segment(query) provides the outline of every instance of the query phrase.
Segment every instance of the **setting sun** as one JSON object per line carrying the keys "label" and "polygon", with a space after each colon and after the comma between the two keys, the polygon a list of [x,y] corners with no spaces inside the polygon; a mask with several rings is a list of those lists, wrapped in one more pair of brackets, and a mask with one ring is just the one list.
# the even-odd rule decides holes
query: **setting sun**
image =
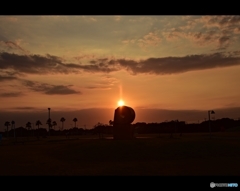
{"label": "setting sun", "polygon": [[118,106],[123,106],[124,105],[124,101],[123,100],[119,100],[118,102]]}

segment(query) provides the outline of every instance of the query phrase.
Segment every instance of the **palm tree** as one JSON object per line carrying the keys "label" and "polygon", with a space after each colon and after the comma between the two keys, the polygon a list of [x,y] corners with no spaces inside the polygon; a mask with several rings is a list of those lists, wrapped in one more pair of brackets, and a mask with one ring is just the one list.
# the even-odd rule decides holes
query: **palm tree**
{"label": "palm tree", "polygon": [[63,131],[63,127],[65,119],[63,116],[60,120],[62,123],[62,129]]}
{"label": "palm tree", "polygon": [[47,125],[48,123],[49,128],[49,132],[50,130],[50,129],[52,126],[51,122],[52,122],[51,118],[49,118],[46,123]]}
{"label": "palm tree", "polygon": [[39,120],[36,121],[36,127],[37,125],[39,130],[39,125],[42,125],[41,121]]}
{"label": "palm tree", "polygon": [[76,122],[78,121],[77,118],[74,118],[73,120],[75,124],[75,128],[76,126]]}
{"label": "palm tree", "polygon": [[[26,123],[26,127],[29,131],[32,127],[30,122],[29,122]],[[29,133],[28,134],[29,136]]]}
{"label": "palm tree", "polygon": [[26,123],[26,127],[29,131],[32,127],[31,126],[31,123],[29,122]]}
{"label": "palm tree", "polygon": [[38,126],[37,136],[39,140],[39,125],[42,125],[41,121],[39,120],[36,121],[36,126]]}
{"label": "palm tree", "polygon": [[10,126],[10,122],[8,121],[6,121],[4,125],[6,126],[7,134],[7,138],[8,136],[8,126]]}
{"label": "palm tree", "polygon": [[57,122],[55,121],[53,121],[52,125],[55,130],[55,126],[57,126]]}

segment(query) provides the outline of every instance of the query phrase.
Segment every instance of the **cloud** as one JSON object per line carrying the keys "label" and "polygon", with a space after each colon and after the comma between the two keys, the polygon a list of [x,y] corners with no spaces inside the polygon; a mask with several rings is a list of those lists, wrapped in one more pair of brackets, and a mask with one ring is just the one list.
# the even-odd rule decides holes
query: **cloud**
{"label": "cloud", "polygon": [[5,93],[0,93],[0,97],[19,97],[25,95],[23,93],[19,92],[7,92]]}
{"label": "cloud", "polygon": [[35,55],[21,55],[10,53],[5,52],[1,52],[0,55],[0,69],[12,69],[19,72],[26,73],[31,73],[44,74],[57,71],[60,72],[62,68],[58,66],[58,63],[62,64],[59,58],[48,55],[44,57],[45,56]]}
{"label": "cloud", "polygon": [[17,79],[17,77],[11,76],[4,76],[0,75],[0,82],[5,81],[13,80]]}
{"label": "cloud", "polygon": [[204,33],[202,32],[193,33],[189,33],[186,38],[190,39],[202,46],[206,46],[210,44],[214,44],[217,48],[215,49],[225,49],[229,46],[231,38],[231,36],[227,33],[220,33],[214,30],[211,30]]}
{"label": "cloud", "polygon": [[34,107],[15,107],[11,109],[25,110],[29,110],[38,109]]}
{"label": "cloud", "polygon": [[228,36],[223,36],[218,39],[219,44],[219,48],[216,50],[223,50],[227,48],[229,46],[230,42],[230,37]]}
{"label": "cloud", "polygon": [[240,23],[240,16],[234,15],[230,15],[226,16],[216,16],[206,17],[206,24],[209,26],[213,26],[211,25],[221,27],[225,26],[229,27],[235,25],[239,25]]}
{"label": "cloud", "polygon": [[139,74],[144,73],[160,75],[180,73],[191,71],[209,69],[219,67],[225,67],[237,65],[240,65],[240,57],[236,57],[234,53],[225,54],[223,53],[213,53],[215,54],[190,55],[183,57],[174,57],[154,58],[150,58],[145,60],[139,61],[121,59],[117,60],[113,60],[109,61],[115,64],[119,64],[123,68],[133,74]]}
{"label": "cloud", "polygon": [[[0,69],[11,69],[18,73],[37,74],[47,74],[62,73],[66,74],[71,73],[79,73],[80,71],[89,72],[108,73],[116,71],[125,70],[133,74],[137,74],[144,73],[161,75],[168,74],[181,73],[189,71],[208,69],[219,67],[225,67],[232,66],[240,64],[240,59],[239,55],[236,51],[234,52],[221,52],[210,54],[189,55],[181,57],[170,57],[154,58],[150,58],[143,60],[138,61],[129,59],[115,59],[105,58],[92,60],[87,64],[63,63],[62,59],[58,57],[50,55],[43,56],[35,55],[30,55],[30,56],[5,53],[0,53]],[[52,93],[53,92],[57,92],[74,93],[74,91],[68,91],[68,86],[53,86],[45,84],[37,84],[39,83],[30,84],[34,82],[26,82],[24,83],[34,90]],[[223,38],[222,43],[227,42],[227,38]],[[54,91],[49,90],[53,88]]]}
{"label": "cloud", "polygon": [[[20,53],[28,54],[31,53],[20,46],[20,41],[22,40],[18,40],[15,42],[7,40],[5,38],[3,38],[0,36],[0,41],[0,45],[3,45],[8,51],[11,50],[15,50]],[[5,39],[6,40],[1,40],[2,39],[4,39]]]}
{"label": "cloud", "polygon": [[79,92],[69,88],[68,86],[58,85],[56,86],[54,86],[45,91],[46,94],[53,95],[57,94],[60,95],[75,94],[82,94]]}
{"label": "cloud", "polygon": [[81,92],[74,90],[70,88],[70,84],[69,86],[59,85],[51,85],[49,84],[36,82],[27,80],[23,80],[23,85],[34,91],[39,92],[43,92],[44,94],[51,95],[60,95],[77,94],[81,94]]}
{"label": "cloud", "polygon": [[160,37],[155,33],[149,32],[151,33],[149,33],[142,38],[138,40],[138,45],[143,48],[145,48],[149,46],[157,46],[161,41]]}
{"label": "cloud", "polygon": [[150,46],[154,47],[158,46],[161,42],[162,40],[159,35],[155,32],[149,32],[149,33],[140,38],[136,39],[134,39],[122,40],[121,42],[126,45],[135,44],[136,44],[140,47],[146,50],[148,50],[145,48],[152,47]]}
{"label": "cloud", "polygon": [[212,16],[192,17],[188,17],[184,18],[184,22],[180,23],[176,26],[170,29],[166,28],[163,30],[162,34],[168,41],[172,42],[177,40],[186,39],[191,41],[197,45],[204,46],[209,46],[210,44],[216,47],[215,50],[224,49],[228,48],[230,44],[239,39],[239,36],[236,35],[239,34],[240,16],[234,16],[228,15],[230,16]]}
{"label": "cloud", "polygon": [[87,86],[84,88],[89,89],[96,89],[107,90],[112,88],[105,86]]}
{"label": "cloud", "polygon": [[[171,30],[167,32],[163,32],[163,35],[168,41],[173,42],[177,40],[184,39],[186,39],[200,46],[209,46],[209,44],[211,44],[215,46],[217,50],[218,49],[221,48],[221,49],[225,49],[229,46],[231,39],[232,38],[230,33],[226,31],[218,31],[214,29],[210,30],[202,31],[198,32],[194,31],[187,32],[186,30],[182,30],[181,28],[172,28]],[[235,29],[235,34],[237,31],[237,29]]]}
{"label": "cloud", "polygon": [[109,73],[107,72],[118,71],[116,70],[118,69],[109,67],[105,62],[104,64],[104,59],[100,60],[103,62],[98,62],[98,64],[93,64],[95,63],[85,65],[72,63],[64,63],[64,60],[60,57],[55,56],[47,54],[46,56],[36,55],[20,55],[12,53],[2,52],[0,54],[0,69],[11,69],[21,73],[32,74],[52,74],[61,73],[65,74],[74,73],[78,73],[82,70],[89,72],[100,72],[98,71]]}

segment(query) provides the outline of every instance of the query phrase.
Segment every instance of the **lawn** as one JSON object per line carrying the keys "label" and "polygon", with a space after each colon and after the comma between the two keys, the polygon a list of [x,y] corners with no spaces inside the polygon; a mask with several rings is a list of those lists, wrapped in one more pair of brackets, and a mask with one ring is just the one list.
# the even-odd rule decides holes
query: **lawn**
{"label": "lawn", "polygon": [[19,138],[17,143],[12,140],[2,140],[0,144],[0,175],[69,175],[81,175],[85,176],[92,175],[115,175],[126,176],[137,175],[184,176],[210,175],[231,176],[240,175],[240,133],[226,132],[224,133],[214,133],[211,138],[206,134],[183,134],[183,136],[175,135],[171,139],[168,134],[154,135],[138,135],[139,138],[132,140],[98,139],[98,137],[87,137],[83,136],[67,139],[64,137],[54,137],[42,138],[38,141],[35,137],[21,139]]}

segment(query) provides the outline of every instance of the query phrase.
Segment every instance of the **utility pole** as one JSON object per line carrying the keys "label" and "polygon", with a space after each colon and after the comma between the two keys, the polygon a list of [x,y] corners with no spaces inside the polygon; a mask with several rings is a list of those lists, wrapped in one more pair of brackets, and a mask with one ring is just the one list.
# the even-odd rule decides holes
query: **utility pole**
{"label": "utility pole", "polygon": [[210,138],[211,136],[211,127],[210,120],[211,122],[210,118],[210,114],[214,114],[216,113],[212,110],[209,110],[208,113],[208,118],[209,124],[209,128]]}

